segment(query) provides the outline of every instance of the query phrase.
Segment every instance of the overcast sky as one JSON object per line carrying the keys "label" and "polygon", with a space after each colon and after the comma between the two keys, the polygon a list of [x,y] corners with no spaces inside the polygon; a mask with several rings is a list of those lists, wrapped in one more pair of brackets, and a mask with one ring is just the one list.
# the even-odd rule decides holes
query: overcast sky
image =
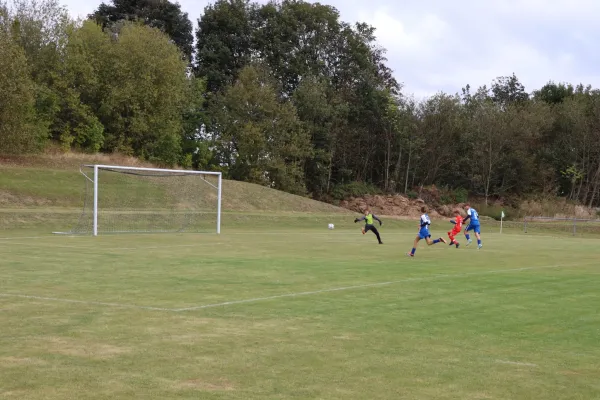
{"label": "overcast sky", "polygon": [[[549,81],[590,84],[600,88],[600,53],[593,44],[600,41],[600,0],[361,0],[325,0],[319,2],[337,7],[343,20],[350,22],[363,21],[376,27],[378,42],[387,49],[388,64],[394,71],[396,79],[404,84],[404,92],[420,98],[441,91],[456,93],[468,83],[474,88],[489,83],[498,76],[512,75],[513,71],[530,92]],[[61,0],[75,17],[89,15],[101,2],[96,0]],[[194,24],[211,0],[178,0]]]}

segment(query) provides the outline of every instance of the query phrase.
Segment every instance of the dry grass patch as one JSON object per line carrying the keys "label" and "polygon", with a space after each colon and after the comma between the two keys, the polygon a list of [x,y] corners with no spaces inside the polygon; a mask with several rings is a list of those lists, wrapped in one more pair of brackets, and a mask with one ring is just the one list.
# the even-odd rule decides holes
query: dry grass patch
{"label": "dry grass patch", "polygon": [[38,366],[48,364],[44,360],[36,358],[22,357],[9,356],[7,357],[0,357],[0,367],[10,367],[30,365],[34,365]]}
{"label": "dry grass patch", "polygon": [[105,359],[114,357],[120,355],[130,353],[131,349],[125,347],[121,347],[108,344],[98,343],[92,343],[76,339],[69,338],[69,339],[57,337],[49,337],[47,338],[41,338],[38,343],[38,346],[41,346],[51,353],[77,357],[82,357],[100,359]]}
{"label": "dry grass patch", "polygon": [[191,379],[183,381],[177,382],[173,385],[178,389],[194,389],[204,391],[231,391],[236,389],[231,383],[224,379],[221,379],[215,382],[209,382],[205,380],[201,379]]}

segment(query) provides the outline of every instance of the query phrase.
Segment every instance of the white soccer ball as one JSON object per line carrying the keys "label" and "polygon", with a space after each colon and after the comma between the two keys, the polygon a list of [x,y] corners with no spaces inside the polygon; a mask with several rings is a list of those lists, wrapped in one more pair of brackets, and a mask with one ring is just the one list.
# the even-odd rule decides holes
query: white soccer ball
{"label": "white soccer ball", "polygon": [[334,225],[333,223],[329,223],[328,225],[328,229],[330,229],[330,230],[334,229]]}

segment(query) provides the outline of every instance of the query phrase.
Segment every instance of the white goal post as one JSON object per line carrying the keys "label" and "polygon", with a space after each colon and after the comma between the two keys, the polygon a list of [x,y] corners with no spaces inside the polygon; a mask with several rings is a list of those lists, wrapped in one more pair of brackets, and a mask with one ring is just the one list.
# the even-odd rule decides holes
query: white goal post
{"label": "white goal post", "polygon": [[90,234],[94,236],[106,233],[204,232],[216,229],[216,234],[221,233],[222,173],[218,172],[134,167],[96,164],[83,166],[79,169],[86,181],[83,210],[75,227],[69,232],[54,232],[66,234]]}

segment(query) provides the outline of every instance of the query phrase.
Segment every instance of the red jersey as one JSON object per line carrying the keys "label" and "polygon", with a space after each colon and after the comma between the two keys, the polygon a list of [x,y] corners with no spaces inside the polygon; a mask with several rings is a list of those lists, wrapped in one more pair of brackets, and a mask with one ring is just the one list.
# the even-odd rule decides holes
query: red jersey
{"label": "red jersey", "polygon": [[455,220],[456,224],[454,229],[459,230],[461,230],[463,222],[463,217],[459,215],[457,216],[456,216],[454,220]]}

